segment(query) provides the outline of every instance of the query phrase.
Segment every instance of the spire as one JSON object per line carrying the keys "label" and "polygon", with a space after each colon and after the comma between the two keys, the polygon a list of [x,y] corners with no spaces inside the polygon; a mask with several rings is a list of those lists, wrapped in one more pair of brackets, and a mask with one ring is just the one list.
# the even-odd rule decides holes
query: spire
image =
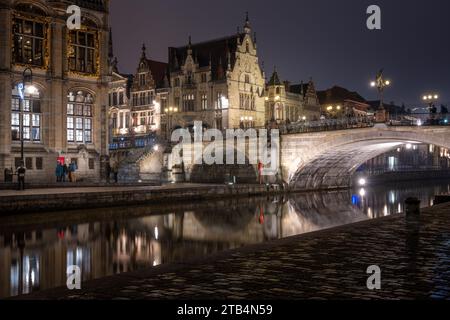
{"label": "spire", "polygon": [[145,43],[143,43],[142,48],[141,60],[142,59],[146,59],[146,48]]}
{"label": "spire", "polygon": [[229,46],[228,41],[227,39],[226,44],[226,51],[227,67],[227,71],[231,71],[231,55]]}
{"label": "spire", "polygon": [[191,56],[192,56],[193,51],[192,50],[192,45],[191,36],[189,36],[188,45],[188,49],[187,54]]}
{"label": "spire", "polygon": [[224,71],[222,61],[222,57],[220,57],[219,60],[219,64],[217,68],[217,78],[218,80],[222,80],[224,77]]}
{"label": "spire", "polygon": [[279,76],[277,72],[276,66],[275,65],[273,73],[270,80],[269,81],[268,85],[270,86],[274,86],[281,85],[281,80],[280,82]]}
{"label": "spire", "polygon": [[108,52],[108,56],[110,60],[111,62],[114,56],[113,49],[113,43],[112,32],[112,28],[110,28],[109,31],[109,35]]}
{"label": "spire", "polygon": [[254,32],[254,37],[253,41],[256,46],[257,41],[256,32]]}
{"label": "spire", "polygon": [[119,73],[118,68],[118,60],[116,56],[112,62],[112,63],[111,67],[113,72],[118,73]]}
{"label": "spire", "polygon": [[244,31],[246,34],[250,34],[251,32],[251,27],[249,19],[249,14],[250,13],[246,12],[246,18],[244,27]]}

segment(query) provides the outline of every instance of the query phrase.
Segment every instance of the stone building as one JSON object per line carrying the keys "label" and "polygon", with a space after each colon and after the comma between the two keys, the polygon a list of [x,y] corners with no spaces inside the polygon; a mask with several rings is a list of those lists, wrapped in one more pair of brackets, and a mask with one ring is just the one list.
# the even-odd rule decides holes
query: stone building
{"label": "stone building", "polygon": [[110,85],[110,101],[109,99],[112,136],[112,149],[123,149],[139,147],[144,147],[147,143],[148,138],[161,133],[161,109],[168,106],[169,91],[168,68],[167,63],[152,60],[147,58],[145,45],[143,45],[141,55],[135,76],[121,75],[117,68],[117,59],[112,63],[113,67],[113,76]]}
{"label": "stone building", "polygon": [[[109,0],[84,0],[68,1],[46,0],[0,0],[0,6],[0,110],[0,171],[18,166],[21,161],[21,136],[24,143],[24,161],[27,166],[27,182],[54,182],[56,160],[68,162],[75,161],[78,165],[78,178],[85,180],[99,180],[102,166],[108,155],[108,127],[107,104],[109,75],[108,62],[108,16]],[[77,4],[82,12],[81,30],[69,30],[66,23],[69,16],[66,12],[68,5]]]}
{"label": "stone building", "polygon": [[292,85],[287,81],[281,82],[277,71],[275,69],[266,87],[266,96],[265,100],[266,104],[266,112],[265,117],[268,122],[285,123],[319,119],[321,115],[321,111],[319,102],[315,88],[314,82],[311,80],[306,84],[302,83],[297,85]]}
{"label": "stone building", "polygon": [[162,108],[162,123],[163,131],[169,132],[178,127],[191,127],[195,121],[202,121],[205,128],[211,128],[224,129],[263,126],[265,121],[264,97],[265,77],[259,63],[256,38],[252,34],[250,23],[247,17],[243,31],[227,37],[200,43],[192,44],[190,38],[187,46],[176,48],[169,48],[170,95],[168,108]]}

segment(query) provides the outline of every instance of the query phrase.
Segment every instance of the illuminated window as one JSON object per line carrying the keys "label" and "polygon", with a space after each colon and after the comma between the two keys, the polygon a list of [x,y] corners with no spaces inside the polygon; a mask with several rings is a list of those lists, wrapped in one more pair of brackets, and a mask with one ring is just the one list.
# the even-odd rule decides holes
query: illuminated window
{"label": "illuminated window", "polygon": [[207,94],[202,94],[201,99],[202,110],[207,110],[208,108],[208,99]]}
{"label": "illuminated window", "polygon": [[19,92],[18,87],[15,87],[12,92],[11,119],[11,123],[12,141],[20,141],[21,133],[22,132],[24,141],[36,142],[40,142],[41,138],[41,109],[40,96],[37,90],[31,94],[25,91],[23,94],[23,101]]}
{"label": "illuminated window", "polygon": [[71,91],[68,96],[67,113],[67,141],[79,144],[92,143],[93,139],[92,135],[93,127],[93,103],[94,103],[92,95],[80,91],[75,94]]}
{"label": "illuminated window", "polygon": [[12,55],[14,62],[37,66],[43,66],[44,62],[44,52],[43,45],[45,37],[44,32],[45,27],[43,23],[18,18],[14,18],[13,23],[13,38],[14,38]]}

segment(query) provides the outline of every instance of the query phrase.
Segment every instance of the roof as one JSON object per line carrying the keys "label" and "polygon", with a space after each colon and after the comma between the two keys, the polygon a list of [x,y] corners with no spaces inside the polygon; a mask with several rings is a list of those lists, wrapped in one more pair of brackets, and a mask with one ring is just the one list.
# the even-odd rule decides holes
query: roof
{"label": "roof", "polygon": [[309,86],[309,84],[307,83],[300,83],[302,84],[291,85],[289,88],[289,92],[297,94],[302,95],[304,96],[308,90]]}
{"label": "roof", "polygon": [[367,101],[360,95],[356,92],[350,91],[342,87],[336,86],[331,88],[324,91],[317,92],[319,98],[320,104],[330,104],[339,103],[344,101],[349,100],[362,103],[367,104]]}
{"label": "roof", "polygon": [[208,67],[211,62],[213,80],[221,79],[221,73],[227,69],[228,59],[230,60],[231,68],[233,68],[236,61],[236,54],[238,43],[238,38],[241,43],[246,35],[245,33],[240,33],[231,36],[181,47],[176,48],[172,47],[169,48],[169,68],[170,72],[180,71],[183,64],[188,54],[189,47],[192,51],[192,56],[201,69],[203,67]]}
{"label": "roof", "polygon": [[153,60],[147,59],[148,65],[156,85],[156,87],[160,87],[163,85],[168,69],[168,64],[166,63]]}

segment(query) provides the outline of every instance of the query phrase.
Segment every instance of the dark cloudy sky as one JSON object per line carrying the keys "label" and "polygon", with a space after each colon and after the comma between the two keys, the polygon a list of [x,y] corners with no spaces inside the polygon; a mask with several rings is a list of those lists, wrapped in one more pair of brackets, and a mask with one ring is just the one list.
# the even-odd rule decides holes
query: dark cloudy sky
{"label": "dark cloudy sky", "polygon": [[[378,69],[384,68],[386,76],[392,80],[393,85],[386,93],[386,101],[418,105],[422,94],[430,91],[440,93],[443,103],[450,104],[450,0],[371,0],[279,0],[275,1],[257,0],[111,0],[111,22],[114,38],[114,50],[119,60],[120,71],[124,73],[134,73],[139,59],[141,46],[144,41],[148,48],[148,56],[156,60],[167,61],[167,47],[186,45],[189,34],[195,43],[236,33],[237,27],[244,24],[245,11],[249,11],[253,31],[257,32],[260,59],[265,62],[266,73],[269,78],[275,64],[283,80],[295,82],[313,77],[319,89],[324,89],[337,84],[359,92],[367,99],[377,99],[377,94],[368,85]],[[366,27],[366,8],[374,3],[382,8],[382,31],[369,31]]]}

